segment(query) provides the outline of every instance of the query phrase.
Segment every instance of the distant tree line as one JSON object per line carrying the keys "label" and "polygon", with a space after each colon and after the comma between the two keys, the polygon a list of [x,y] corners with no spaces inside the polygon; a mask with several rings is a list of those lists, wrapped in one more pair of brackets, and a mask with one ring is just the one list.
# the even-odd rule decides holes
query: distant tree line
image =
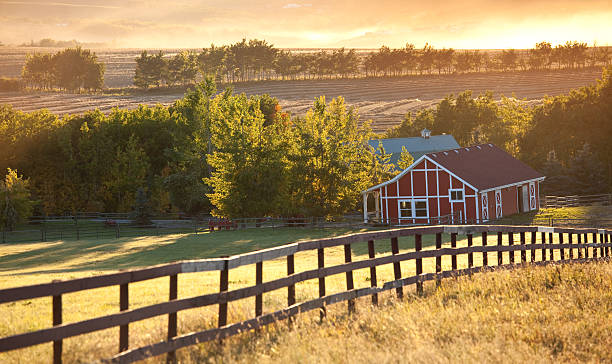
{"label": "distant tree line", "polygon": [[[170,106],[140,107],[134,110],[114,110],[107,116],[98,111],[60,117],[45,111],[24,113],[0,104],[0,170],[19,171],[27,185],[37,214],[82,211],[120,212],[135,210],[139,201],[146,201],[155,210],[177,210],[192,214],[211,211],[223,217],[288,216],[324,216],[342,214],[360,209],[360,191],[392,177],[395,172],[382,145],[372,149],[366,142],[374,138],[367,121],[360,127],[356,110],[345,106],[342,97],[328,102],[323,98],[317,99],[304,117],[292,117],[282,111],[277,100],[267,95],[255,96],[235,95],[229,89],[216,96],[215,83],[209,78]],[[530,106],[512,98],[504,98],[498,104],[489,92],[475,97],[469,91],[448,96],[433,109],[407,116],[401,125],[388,131],[386,137],[416,137],[424,127],[436,134],[451,133],[463,147],[478,143],[494,143],[548,176],[543,193],[591,194],[612,191],[612,77],[612,66],[608,66],[597,85],[580,88],[568,94],[545,99],[542,105]],[[404,168],[411,158],[402,153]]]}
{"label": "distant tree line", "polygon": [[33,88],[44,90],[48,90],[56,88],[62,89],[67,91],[94,90],[103,88],[105,65],[98,61],[96,54],[88,50],[77,47],[75,48],[68,48],[54,54],[46,53],[40,53],[28,54],[22,72],[22,79],[25,84]]}
{"label": "distant tree line", "polygon": [[436,134],[452,134],[461,146],[467,146],[482,143],[493,143],[545,174],[547,178],[543,186],[543,192],[550,194],[587,194],[612,192],[612,106],[612,65],[603,70],[602,79],[595,85],[572,90],[569,94],[546,98],[542,105],[529,106],[516,99],[504,97],[497,103],[490,92],[475,96],[469,91],[447,96],[435,108],[419,111],[416,115],[408,114],[402,124],[387,131],[385,138],[416,136],[424,127]]}
{"label": "distant tree line", "polygon": [[384,46],[374,52],[365,53],[343,48],[329,51],[307,52],[293,52],[278,49],[264,40],[243,40],[234,44],[205,48],[200,52],[186,51],[167,57],[161,51],[152,55],[144,51],[136,60],[137,65],[133,85],[144,88],[163,85],[194,84],[200,75],[216,77],[216,81],[225,83],[277,79],[314,79],[398,76],[524,70],[569,69],[610,65],[611,54],[609,47],[588,47],[586,43],[571,41],[554,47],[548,42],[540,42],[532,49],[524,51],[511,49],[499,51],[457,50],[450,48],[436,49],[428,44],[419,50],[412,44],[407,44],[404,48],[394,49]]}

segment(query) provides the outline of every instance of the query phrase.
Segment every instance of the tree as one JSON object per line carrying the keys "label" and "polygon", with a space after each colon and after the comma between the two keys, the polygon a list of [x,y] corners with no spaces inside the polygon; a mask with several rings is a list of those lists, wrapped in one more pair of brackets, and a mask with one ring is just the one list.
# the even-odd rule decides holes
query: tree
{"label": "tree", "polygon": [[244,95],[232,95],[230,90],[217,97],[211,106],[211,129],[213,152],[206,157],[212,169],[211,177],[203,179],[213,190],[207,195],[215,208],[213,214],[226,217],[260,217],[278,213],[286,203],[287,171],[286,159],[292,138],[284,123],[275,123],[265,126],[265,118],[260,107],[260,100],[254,97],[248,98]]}
{"label": "tree", "polygon": [[149,200],[144,188],[140,187],[136,191],[135,202],[133,209],[132,216],[133,224],[140,226],[146,226],[151,225],[151,219],[150,221],[151,213],[151,209]]}
{"label": "tree", "polygon": [[80,47],[69,48],[59,52],[53,56],[54,62],[54,80],[56,85],[68,91],[76,91],[82,88],[93,89],[97,89],[102,88],[104,76],[104,64],[98,62],[96,54],[89,50],[85,50]]}
{"label": "tree", "polygon": [[167,65],[163,57],[163,53],[160,51],[154,55],[149,55],[145,49],[137,59],[136,57],[136,66],[134,78],[134,85],[138,87],[146,89],[151,85],[160,86],[163,79],[167,79],[166,73],[167,71]]}
{"label": "tree", "polygon": [[372,164],[372,150],[366,142],[373,136],[367,123],[362,127],[358,127],[358,115],[353,108],[346,109],[343,98],[339,97],[326,104],[324,96],[316,99],[312,109],[302,118],[294,119],[296,148],[291,149],[290,160],[290,191],[291,207],[298,210],[293,212],[308,216],[332,216],[356,209],[361,192],[371,185],[369,173]]}
{"label": "tree", "polygon": [[0,225],[2,229],[10,231],[14,230],[17,224],[24,221],[31,216],[34,203],[30,198],[29,181],[18,175],[16,170],[8,169],[4,181],[0,181]]}
{"label": "tree", "polygon": [[412,155],[406,150],[405,146],[402,146],[402,150],[401,153],[400,158],[398,161],[398,166],[400,169],[402,171],[406,169],[411,166],[414,162],[414,159]]}

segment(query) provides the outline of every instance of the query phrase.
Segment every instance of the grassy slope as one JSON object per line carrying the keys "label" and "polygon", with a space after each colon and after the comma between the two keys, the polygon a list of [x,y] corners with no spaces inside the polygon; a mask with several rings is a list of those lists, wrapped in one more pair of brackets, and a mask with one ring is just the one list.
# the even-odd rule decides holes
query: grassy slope
{"label": "grassy slope", "polygon": [[612,362],[612,351],[609,346],[612,327],[612,264],[608,263],[573,265],[521,269],[510,272],[496,272],[445,281],[439,291],[432,285],[427,286],[424,299],[411,295],[402,302],[392,302],[385,296],[383,307],[375,309],[362,299],[358,304],[358,314],[350,319],[335,316],[321,324],[316,324],[316,318],[301,318],[292,330],[280,325],[257,336],[251,334],[233,339],[231,344],[221,348],[204,344],[198,349],[186,349],[183,355],[185,362],[246,362],[324,363],[419,362],[427,363],[470,362]]}
{"label": "grassy slope", "polygon": [[[275,230],[226,231],[194,235],[186,234],[158,237],[23,244],[9,244],[0,246],[0,288],[99,274],[121,268],[144,266],[178,260],[222,256],[269,247],[303,238],[312,238],[347,233],[341,229],[333,230],[286,228]],[[49,327],[51,321],[50,298],[43,298],[0,305],[0,337]],[[64,322],[73,322],[117,312],[119,291],[118,286],[64,295]],[[117,351],[117,329],[111,329],[64,340],[66,362],[89,360],[109,356]],[[168,300],[168,278],[161,278],[130,285],[130,308],[136,308]],[[130,324],[130,348],[164,340],[167,319],[163,316]],[[179,275],[179,299],[218,291],[218,273],[204,272]],[[215,326],[217,306],[212,306],[179,312],[179,334]],[[0,354],[0,362],[30,362],[51,356],[51,344],[45,344],[31,348]],[[254,284],[255,266],[247,266],[230,271],[230,290]],[[253,298],[229,303],[229,323],[253,317]],[[271,312],[286,305],[286,289],[264,294],[264,312]],[[264,282],[286,275],[286,263],[283,258],[264,263]],[[296,273],[317,267],[316,251],[296,253]],[[297,284],[296,290],[298,302],[316,297],[318,293],[316,279]],[[327,294],[346,290],[344,274],[327,278]],[[326,249],[325,264],[329,266],[342,263],[344,258],[342,247]],[[355,288],[369,287],[369,269],[355,270]],[[379,283],[393,280],[392,266],[388,265],[378,268]],[[367,243],[353,245],[354,260],[367,259]],[[388,255],[390,248],[389,240],[376,242],[377,255]],[[414,238],[400,238],[400,251],[413,250]],[[402,262],[403,277],[415,274],[414,262]],[[434,271],[434,259],[424,259],[424,272]],[[432,249],[434,236],[424,236],[425,249]],[[464,255],[458,258],[459,268],[468,266]],[[474,265],[482,265],[482,254],[475,254]],[[444,269],[450,269],[450,257],[445,257],[442,262]],[[457,246],[466,246],[466,241],[461,239]],[[496,262],[495,256],[490,255],[489,262]],[[449,237],[444,236],[444,242],[448,247]],[[479,246],[480,238],[476,236],[474,243]],[[345,305],[338,306],[343,314]],[[506,253],[503,262],[509,262]],[[488,244],[494,243],[492,236]]]}

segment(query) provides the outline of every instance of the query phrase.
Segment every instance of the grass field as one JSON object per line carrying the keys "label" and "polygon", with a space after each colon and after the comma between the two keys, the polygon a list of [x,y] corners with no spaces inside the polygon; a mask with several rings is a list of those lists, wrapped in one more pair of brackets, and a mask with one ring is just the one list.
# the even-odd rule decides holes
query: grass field
{"label": "grass field", "polygon": [[[180,260],[223,256],[270,247],[301,239],[312,239],[351,232],[345,229],[318,229],[286,228],[274,230],[225,231],[200,234],[181,234],[168,236],[22,244],[8,244],[0,246],[0,288],[4,288],[93,275],[125,268],[144,266]],[[0,305],[0,337],[48,327],[51,322],[50,298],[41,298]],[[74,322],[118,311],[119,287],[110,287],[64,295],[64,322]],[[64,340],[64,359],[68,362],[88,361],[111,356],[118,351],[118,329],[109,329]],[[130,284],[130,309],[168,300],[168,277]],[[183,274],[179,276],[179,299],[218,291],[219,280],[218,273],[203,273]],[[164,340],[167,317],[160,317],[141,321],[130,325],[130,348]],[[188,362],[193,357],[195,361],[249,360],[241,350],[233,351],[221,350],[212,344],[179,350],[179,357]],[[212,306],[179,312],[179,334],[215,326],[217,306]],[[44,344],[31,348],[0,354],[0,362],[36,362],[38,358],[51,358],[51,344]],[[255,284],[255,265],[230,270],[230,290]],[[252,317],[254,308],[253,298],[229,303],[229,323]],[[286,289],[264,294],[264,314],[286,306]],[[264,282],[284,276],[287,272],[284,258],[264,263]],[[318,291],[316,280],[297,283],[296,294],[298,302],[317,297]],[[316,252],[300,252],[295,257],[297,273],[317,266]],[[342,263],[344,258],[342,247],[326,249],[325,263],[329,266]],[[344,274],[327,278],[327,293],[331,294],[345,290]],[[354,272],[356,289],[369,286],[369,271],[365,269]],[[368,259],[366,242],[353,245],[354,260]],[[394,280],[391,265],[378,268],[379,282]],[[389,240],[376,242],[378,256],[391,254]],[[343,318],[346,305],[340,304],[330,308],[330,317]],[[400,238],[400,252],[414,249],[414,239]],[[415,274],[414,262],[402,262],[403,276]],[[434,259],[424,259],[424,272],[434,271]],[[432,249],[434,236],[424,236],[424,249]],[[303,322],[307,323],[319,316],[316,312],[304,315]],[[240,347],[253,339],[237,338],[232,340]],[[459,268],[467,267],[467,256],[459,256]],[[444,257],[442,269],[450,269],[450,257]],[[475,266],[482,265],[482,254],[475,254]],[[358,306],[363,307],[368,300],[358,300]],[[466,246],[466,240],[460,240],[457,246]],[[448,246],[449,237],[444,235],[444,243]],[[480,239],[476,236],[475,244],[480,245]],[[264,335],[270,335],[276,331],[272,329]],[[151,362],[158,362],[164,358],[155,358]],[[507,253],[503,262],[509,262]],[[489,262],[496,261],[491,255]]]}

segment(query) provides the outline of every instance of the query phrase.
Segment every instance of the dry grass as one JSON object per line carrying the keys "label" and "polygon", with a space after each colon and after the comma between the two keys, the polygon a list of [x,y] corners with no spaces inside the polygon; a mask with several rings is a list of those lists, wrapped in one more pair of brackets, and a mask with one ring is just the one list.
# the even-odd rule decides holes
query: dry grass
{"label": "dry grass", "polygon": [[[184,362],[217,361],[275,361],[286,360],[323,362],[385,360],[447,361],[451,359],[467,360],[480,353],[489,361],[512,352],[517,360],[538,358],[540,347],[534,349],[519,336],[510,339],[499,332],[496,327],[504,328],[509,336],[522,315],[543,315],[562,290],[540,302],[534,294],[538,289],[539,269],[531,269],[508,273],[494,273],[479,275],[473,280],[446,281],[441,292],[434,293],[430,284],[426,286],[428,299],[410,297],[402,304],[387,306],[389,295],[383,296],[384,308],[371,313],[367,298],[358,301],[359,314],[353,319],[345,320],[346,303],[330,307],[329,320],[322,325],[314,324],[318,319],[318,312],[302,315],[294,331],[287,331],[283,322],[257,335],[247,334],[230,339],[225,347],[207,344],[179,350],[179,356]],[[47,261],[36,269],[16,267],[0,278],[0,287],[32,284],[59,278],[64,279],[103,273],[97,270],[72,270],[75,264],[81,266],[83,260],[92,259],[93,247],[83,247],[82,257],[75,253],[70,260],[56,257],[56,261]],[[0,337],[49,327],[51,322],[51,298],[43,298],[0,305]],[[64,322],[73,322],[118,312],[119,286],[64,295]],[[114,355],[118,348],[118,327],[64,340],[64,361],[69,362],[88,362]],[[147,246],[154,249],[155,245],[172,246],[171,238],[181,242],[170,251],[188,247],[197,255],[202,253],[197,251],[207,247],[206,239],[211,236],[218,240],[221,236],[201,234],[197,236],[177,236],[128,241],[119,240],[113,249],[111,240],[102,244],[106,250],[103,254],[128,255],[136,262],[142,262],[138,250],[148,258],[152,256]],[[168,277],[130,284],[130,309],[165,301],[168,296]],[[130,348],[165,340],[167,317],[162,316],[130,324]],[[179,299],[218,291],[218,273],[195,273],[179,275]],[[216,326],[217,305],[179,312],[179,335]],[[0,354],[0,362],[31,363],[51,358],[51,343]],[[577,290],[568,293],[568,297],[576,295],[584,297],[584,309],[573,307],[573,317],[585,328],[591,324],[582,320],[589,315],[589,295],[583,295],[591,283],[574,281],[580,283],[564,287]],[[253,317],[254,312],[254,298],[229,303],[229,323]],[[255,265],[229,271],[230,289],[253,285],[255,278]],[[264,314],[286,306],[286,289],[264,294]],[[264,263],[264,282],[286,275],[286,263],[284,258]],[[316,251],[298,253],[295,260],[297,273],[317,266]],[[296,290],[298,302],[317,297],[317,280],[297,284]],[[344,273],[327,279],[327,294],[346,290]],[[601,264],[600,283],[608,285],[608,306],[601,306],[598,315],[610,315],[610,284],[601,278],[612,274],[609,265]],[[326,249],[326,266],[342,263],[344,257],[342,247]],[[355,288],[369,287],[369,269],[354,272]],[[393,280],[392,265],[378,267],[379,282]],[[366,243],[353,245],[354,260],[368,259]],[[507,296],[511,294],[535,301],[527,310]],[[389,240],[376,242],[378,256],[390,254]],[[402,262],[403,277],[415,274],[414,261]],[[413,250],[414,239],[400,238],[400,251]],[[40,248],[35,244],[10,247],[12,253]],[[476,340],[475,348],[458,354],[452,352],[466,345],[469,340]],[[543,335],[544,325],[524,328],[531,335]],[[434,259],[424,259],[424,272],[434,271]],[[425,249],[432,249],[433,236],[424,236]],[[531,276],[535,286],[519,280],[516,290],[514,280]],[[226,242],[227,246],[243,244],[247,238],[236,236],[234,243]],[[459,268],[467,267],[467,255],[458,258]],[[482,254],[474,254],[474,265],[482,265]],[[443,257],[443,269],[450,269],[450,257]],[[486,288],[492,281],[504,289],[497,291],[494,287]],[[451,310],[445,313],[442,308],[457,308],[457,317]],[[496,263],[496,255],[489,254],[489,263]],[[413,330],[421,326],[430,328],[420,333]],[[156,259],[168,260],[161,250]],[[161,363],[165,358],[159,357],[148,361]],[[466,240],[460,240],[457,246],[466,246]],[[475,245],[480,245],[480,238],[475,236]],[[510,261],[506,252],[503,263]],[[448,247],[448,236],[443,237]],[[107,267],[103,260],[100,267]],[[506,351],[499,351],[508,344]],[[538,250],[535,258],[541,258]],[[592,357],[576,357],[585,360]],[[517,251],[515,261],[520,259]]]}
{"label": "dry grass", "polygon": [[607,263],[559,266],[530,267],[509,272],[496,272],[445,281],[439,290],[428,284],[424,297],[409,296],[401,302],[385,297],[382,308],[374,308],[365,300],[358,301],[358,313],[349,319],[337,313],[319,325],[312,317],[300,319],[292,329],[279,325],[258,335],[252,334],[233,340],[222,348],[201,345],[198,350],[185,348],[184,362],[307,363],[390,363],[402,362],[433,363],[462,362],[543,362],[612,362],[612,351],[609,346],[612,325],[612,265]]}

